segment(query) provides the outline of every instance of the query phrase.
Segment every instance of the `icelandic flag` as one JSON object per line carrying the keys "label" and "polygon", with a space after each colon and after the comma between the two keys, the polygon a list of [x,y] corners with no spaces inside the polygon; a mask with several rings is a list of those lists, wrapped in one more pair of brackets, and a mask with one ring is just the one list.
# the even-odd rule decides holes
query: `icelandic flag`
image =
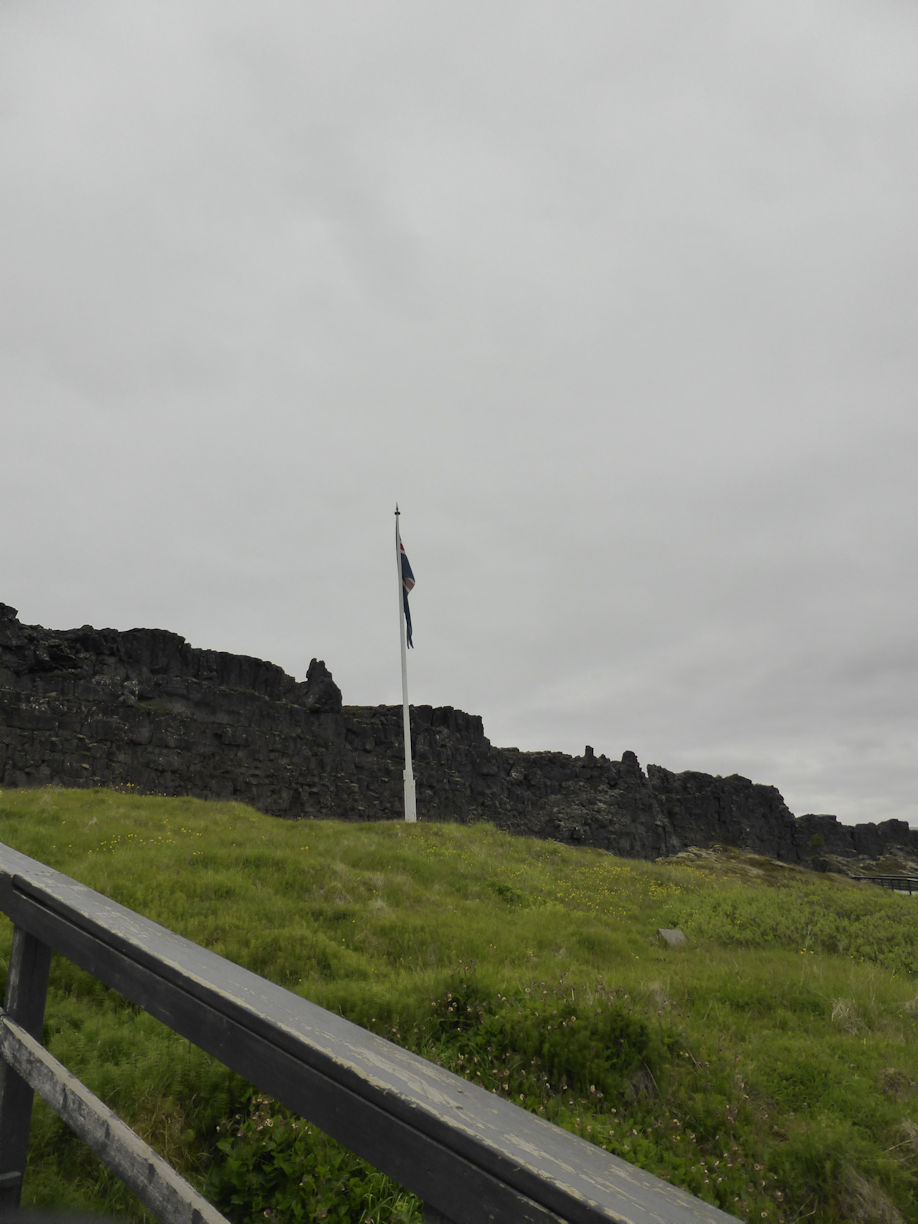
{"label": "icelandic flag", "polygon": [[413,647],[412,634],[412,624],[408,600],[408,596],[415,584],[415,579],[403,545],[399,539],[401,566],[403,603],[406,628],[406,643],[409,648]]}

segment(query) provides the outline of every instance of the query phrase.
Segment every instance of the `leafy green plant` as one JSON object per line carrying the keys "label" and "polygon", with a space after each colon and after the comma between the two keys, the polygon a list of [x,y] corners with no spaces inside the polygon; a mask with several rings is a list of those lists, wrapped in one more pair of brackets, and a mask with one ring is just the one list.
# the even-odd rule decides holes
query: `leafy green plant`
{"label": "leafy green plant", "polygon": [[248,1093],[239,1111],[217,1127],[216,1147],[225,1159],[214,1165],[205,1184],[205,1194],[236,1224],[254,1224],[272,1220],[284,1224],[313,1224],[313,1220],[334,1224],[421,1224],[421,1203],[371,1166],[359,1160],[313,1126],[259,1093]]}
{"label": "leafy green plant", "polygon": [[488,1088],[525,1102],[544,1107],[547,1099],[560,1093],[591,1093],[599,1099],[617,1097],[665,1065],[673,1039],[667,1039],[634,1012],[626,995],[603,989],[591,991],[588,997],[562,981],[553,987],[540,983],[493,994],[465,978],[432,1003],[431,1014],[438,1056]]}

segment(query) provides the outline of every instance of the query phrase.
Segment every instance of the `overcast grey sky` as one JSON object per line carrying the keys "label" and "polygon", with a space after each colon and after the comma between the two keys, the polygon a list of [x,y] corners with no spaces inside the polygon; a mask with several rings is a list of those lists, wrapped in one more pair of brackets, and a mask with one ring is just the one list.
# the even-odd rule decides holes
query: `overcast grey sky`
{"label": "overcast grey sky", "polygon": [[29,624],[166,627],[199,646],[265,657],[301,679],[312,655],[325,659],[350,704],[400,702],[394,504],[416,577],[410,700],[479,712],[495,745],[637,754],[641,763],[743,776],[779,787],[793,812],[833,812],[847,822],[918,817],[915,768],[918,637],[915,523],[918,426],[918,7],[910,0],[461,0],[258,0],[5,0],[0,9],[0,369],[3,471],[2,598]]}

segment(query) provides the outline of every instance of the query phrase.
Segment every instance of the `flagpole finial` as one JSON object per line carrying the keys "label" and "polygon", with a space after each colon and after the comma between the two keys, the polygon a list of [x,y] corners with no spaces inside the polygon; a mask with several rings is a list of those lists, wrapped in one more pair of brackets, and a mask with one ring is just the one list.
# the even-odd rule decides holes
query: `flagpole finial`
{"label": "flagpole finial", "polygon": [[395,510],[395,514],[397,517],[400,513],[399,507],[397,502],[396,504]]}

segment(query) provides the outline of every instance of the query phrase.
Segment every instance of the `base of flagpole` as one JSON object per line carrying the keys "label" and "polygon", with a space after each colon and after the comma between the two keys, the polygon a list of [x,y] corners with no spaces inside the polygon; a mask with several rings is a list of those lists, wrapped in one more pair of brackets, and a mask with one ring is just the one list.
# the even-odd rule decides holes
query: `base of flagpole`
{"label": "base of flagpole", "polygon": [[405,816],[404,818],[406,822],[412,823],[417,822],[414,778],[405,771],[404,774],[404,802]]}

